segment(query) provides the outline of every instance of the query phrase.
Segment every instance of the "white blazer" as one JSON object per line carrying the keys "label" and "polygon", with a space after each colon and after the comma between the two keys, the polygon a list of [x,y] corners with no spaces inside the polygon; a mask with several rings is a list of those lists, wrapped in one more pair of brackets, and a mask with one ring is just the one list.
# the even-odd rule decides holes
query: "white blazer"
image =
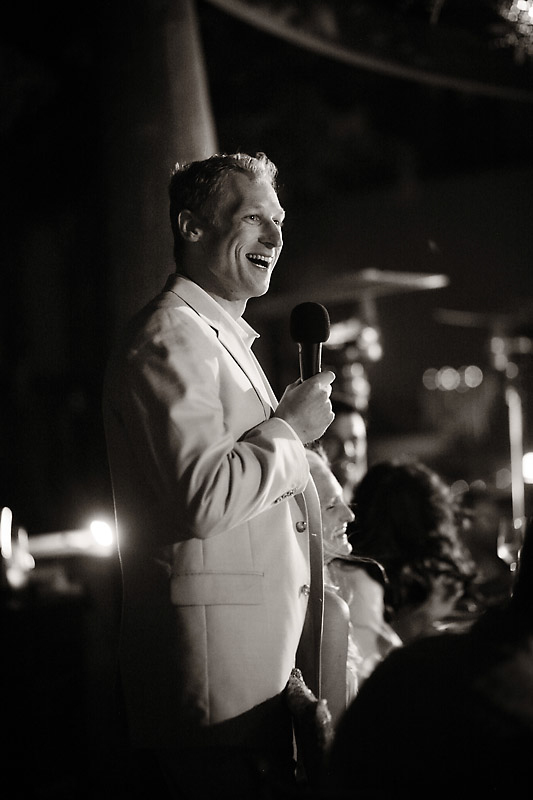
{"label": "white blazer", "polygon": [[[193,282],[174,274],[161,294],[133,320],[108,367],[104,392],[104,415],[123,578],[123,615],[120,651],[121,673],[133,742],[140,746],[170,746],[198,729],[236,717],[282,691],[292,670],[306,612],[310,585],[310,541],[321,549],[320,509],[302,443],[288,423],[271,416],[277,402],[258,363],[222,307]],[[312,674],[307,683],[318,693]],[[320,600],[322,585],[312,586]],[[315,632],[319,646],[320,623]]]}

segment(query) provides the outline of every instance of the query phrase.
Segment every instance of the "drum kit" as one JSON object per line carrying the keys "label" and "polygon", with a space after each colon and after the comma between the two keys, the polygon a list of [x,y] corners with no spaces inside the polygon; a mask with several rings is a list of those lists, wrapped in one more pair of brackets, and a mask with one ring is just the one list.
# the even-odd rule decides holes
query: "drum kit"
{"label": "drum kit", "polygon": [[[357,312],[331,325],[331,333],[326,346],[332,353],[337,350],[336,365],[344,365],[348,367],[361,357],[361,348],[354,345],[363,325],[375,325],[377,317],[375,304],[377,298],[408,292],[435,290],[450,285],[447,275],[385,270],[371,268],[333,276],[324,281],[317,281],[298,290],[277,294],[270,294],[256,310],[260,319],[273,319],[286,316],[291,307],[303,301],[315,301],[330,307],[356,306]],[[485,313],[439,309],[434,312],[434,319],[441,324],[486,330],[492,356],[493,367],[504,375],[505,399],[508,412],[508,424],[513,522],[515,527],[523,530],[525,518],[525,492],[522,463],[524,452],[524,421],[525,380],[533,352],[533,307],[531,301],[521,304],[519,310],[508,313]]]}
{"label": "drum kit", "polygon": [[526,519],[525,485],[523,469],[524,447],[526,428],[526,400],[533,353],[533,302],[527,299],[517,303],[517,311],[497,313],[486,313],[440,309],[435,312],[435,319],[444,324],[485,330],[489,341],[493,367],[503,375],[504,381],[505,400],[508,411],[508,430],[511,471],[511,489],[513,525],[517,531],[524,532]]}
{"label": "drum kit", "polygon": [[303,301],[312,301],[321,303],[328,307],[338,304],[344,305],[354,300],[364,305],[382,296],[422,290],[432,290],[448,286],[449,280],[446,275],[415,272],[406,272],[368,268],[363,270],[349,273],[343,273],[329,277],[323,282],[318,280],[300,289],[285,293],[277,294],[269,293],[259,311],[259,316],[266,319],[284,316],[289,308]]}
{"label": "drum kit", "polygon": [[366,411],[369,389],[364,363],[378,360],[381,356],[380,332],[377,320],[376,300],[381,297],[416,291],[433,290],[448,286],[449,280],[446,275],[367,268],[359,271],[338,274],[315,280],[296,290],[279,294],[269,293],[264,299],[258,300],[254,313],[260,321],[271,321],[287,317],[291,308],[302,302],[316,302],[325,305],[332,317],[330,332],[324,351],[325,365],[333,369],[337,376],[337,392],[347,398],[351,396],[353,405],[360,411]]}

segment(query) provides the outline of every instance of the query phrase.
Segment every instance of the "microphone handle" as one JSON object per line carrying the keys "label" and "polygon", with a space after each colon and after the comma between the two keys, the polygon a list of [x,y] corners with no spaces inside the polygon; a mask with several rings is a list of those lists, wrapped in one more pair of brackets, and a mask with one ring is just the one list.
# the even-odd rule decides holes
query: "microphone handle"
{"label": "microphone handle", "polygon": [[302,381],[320,372],[321,372],[321,364],[322,342],[316,343],[304,342],[306,343],[298,343],[299,351],[299,356],[300,376]]}

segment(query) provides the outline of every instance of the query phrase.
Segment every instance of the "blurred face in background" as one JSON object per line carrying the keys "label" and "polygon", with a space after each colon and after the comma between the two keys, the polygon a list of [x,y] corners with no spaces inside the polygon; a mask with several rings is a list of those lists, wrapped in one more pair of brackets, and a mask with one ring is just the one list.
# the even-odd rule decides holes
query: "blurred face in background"
{"label": "blurred face in background", "polygon": [[364,475],[367,469],[367,446],[366,427],[363,417],[357,412],[342,411],[337,413],[335,418],[320,441],[327,455],[333,472],[342,487],[345,500],[350,502],[354,488]]}
{"label": "blurred face in background", "polygon": [[343,490],[338,481],[320,456],[310,453],[310,463],[311,473],[317,489],[322,514],[324,558],[326,564],[336,557],[344,557],[350,554],[352,549],[347,537],[347,525],[354,520],[354,514],[343,498]]}

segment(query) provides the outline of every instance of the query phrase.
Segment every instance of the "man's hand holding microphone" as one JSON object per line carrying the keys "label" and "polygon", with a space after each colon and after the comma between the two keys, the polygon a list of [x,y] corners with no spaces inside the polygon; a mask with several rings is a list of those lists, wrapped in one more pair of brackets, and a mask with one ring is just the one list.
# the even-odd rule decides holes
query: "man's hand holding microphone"
{"label": "man's hand holding microphone", "polygon": [[292,339],[298,343],[299,351],[300,379],[286,387],[274,415],[290,424],[303,443],[307,444],[320,438],[334,419],[330,399],[332,382],[335,378],[334,373],[328,370],[321,372],[321,355],[322,343],[329,339],[330,327],[329,315],[325,307],[317,303],[306,302],[296,306],[291,313],[290,330]]}

